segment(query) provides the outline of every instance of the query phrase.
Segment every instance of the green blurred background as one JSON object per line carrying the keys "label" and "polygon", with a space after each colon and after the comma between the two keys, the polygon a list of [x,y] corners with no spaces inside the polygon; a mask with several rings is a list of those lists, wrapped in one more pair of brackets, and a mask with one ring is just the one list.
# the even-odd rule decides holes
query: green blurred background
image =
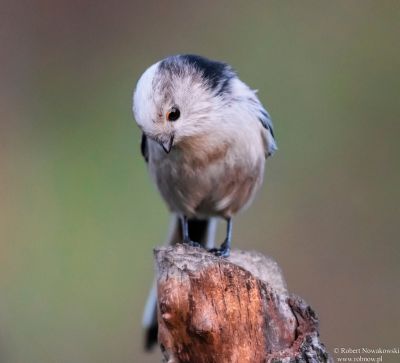
{"label": "green blurred background", "polygon": [[[257,250],[276,258],[284,270],[290,289],[307,300],[320,316],[322,339],[331,351],[336,347],[387,347],[400,343],[400,249],[399,245],[400,161],[400,1],[387,1],[151,2],[44,1],[1,1],[0,14],[0,363],[159,362],[160,354],[145,355],[142,350],[141,314],[153,273],[152,248],[162,243],[168,226],[168,212],[151,183],[139,150],[139,133],[131,114],[132,89],[141,73],[154,62],[173,53],[196,53],[231,63],[245,82],[258,90],[275,123],[279,152],[268,161],[266,182],[253,207],[235,220],[234,247]],[[398,362],[399,356],[384,356],[384,362]]]}

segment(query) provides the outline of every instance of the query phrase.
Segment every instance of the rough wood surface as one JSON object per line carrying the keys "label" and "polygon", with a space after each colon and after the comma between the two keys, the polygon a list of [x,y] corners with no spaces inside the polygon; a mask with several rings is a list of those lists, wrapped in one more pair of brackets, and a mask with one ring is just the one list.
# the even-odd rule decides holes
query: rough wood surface
{"label": "rough wood surface", "polygon": [[233,251],[228,259],[216,257],[202,249],[179,245],[154,250],[157,269],[159,340],[165,363],[211,363],[302,362],[332,362],[324,346],[319,340],[318,321],[312,309],[299,297],[289,294],[281,270],[275,261],[258,253]]}

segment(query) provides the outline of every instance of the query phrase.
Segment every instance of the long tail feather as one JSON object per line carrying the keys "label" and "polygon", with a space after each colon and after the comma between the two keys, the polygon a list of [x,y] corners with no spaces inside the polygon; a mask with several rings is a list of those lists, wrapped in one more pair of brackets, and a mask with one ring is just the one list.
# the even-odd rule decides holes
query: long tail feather
{"label": "long tail feather", "polygon": [[[157,301],[156,284],[154,282],[146,303],[142,323],[145,330],[145,350],[151,350],[153,346],[157,343],[158,326],[157,319]],[[217,221],[215,218],[205,220],[189,219],[189,236],[191,240],[199,243],[206,248],[212,248],[215,244],[215,238],[217,226]],[[171,245],[182,242],[182,231],[180,219],[177,215],[173,215],[171,219],[169,231],[166,242],[167,245]]]}

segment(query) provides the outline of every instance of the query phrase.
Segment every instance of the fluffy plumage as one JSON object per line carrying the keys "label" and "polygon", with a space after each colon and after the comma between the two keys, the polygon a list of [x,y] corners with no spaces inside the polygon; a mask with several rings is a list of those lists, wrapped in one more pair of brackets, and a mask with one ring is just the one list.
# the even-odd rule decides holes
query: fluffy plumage
{"label": "fluffy plumage", "polygon": [[[224,63],[211,61],[203,57],[190,55],[178,55],[163,60],[150,67],[139,80],[134,96],[134,112],[136,120],[144,135],[142,142],[142,153],[148,161],[151,175],[171,211],[193,217],[221,216],[227,218],[236,213],[251,200],[262,181],[265,156],[271,155],[276,149],[271,119],[253,91],[239,79],[231,67]],[[175,122],[168,122],[165,115],[172,106],[179,106],[181,117]],[[167,154],[159,144],[168,144],[173,137],[172,152]]]}

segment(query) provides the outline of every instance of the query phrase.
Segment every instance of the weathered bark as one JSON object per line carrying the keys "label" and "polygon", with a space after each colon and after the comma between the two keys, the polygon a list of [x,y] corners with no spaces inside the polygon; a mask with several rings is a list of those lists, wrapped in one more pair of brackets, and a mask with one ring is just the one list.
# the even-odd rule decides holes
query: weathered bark
{"label": "weathered bark", "polygon": [[157,273],[159,341],[165,362],[174,363],[189,362],[193,363],[230,362],[246,363],[271,362],[332,362],[324,346],[319,340],[318,321],[313,311],[302,299],[287,292],[286,284],[280,269],[275,261],[258,253],[233,251],[228,259],[216,257],[202,249],[180,245],[157,249],[155,253]]}

